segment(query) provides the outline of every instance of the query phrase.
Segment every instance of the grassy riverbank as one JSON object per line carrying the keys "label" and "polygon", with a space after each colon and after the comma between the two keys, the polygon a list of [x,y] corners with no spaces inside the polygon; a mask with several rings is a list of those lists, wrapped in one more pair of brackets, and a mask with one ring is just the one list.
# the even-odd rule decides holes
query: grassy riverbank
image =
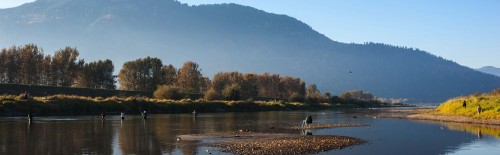
{"label": "grassy riverbank", "polygon": [[[438,114],[452,115],[465,116],[470,117],[476,119],[500,119],[500,90],[497,90],[490,93],[484,94],[477,94],[469,96],[455,98],[447,101],[436,108]],[[480,104],[482,110],[481,114],[478,115],[477,108]],[[466,108],[462,107],[463,100],[464,102],[465,100],[467,104]]]}
{"label": "grassy riverbank", "polygon": [[211,101],[186,99],[178,100],[166,100],[143,97],[89,97],[66,95],[54,95],[46,97],[33,97],[26,100],[22,99],[18,96],[12,95],[4,95],[0,97],[0,116],[23,116],[30,112],[36,113],[38,115],[96,115],[102,112],[110,114],[116,114],[123,112],[130,114],[139,114],[139,110],[146,110],[151,113],[188,113],[194,110],[198,112],[235,112],[258,111],[300,110],[328,109],[339,108],[356,108],[369,106],[370,107],[379,107],[383,105],[369,103],[365,104],[356,103],[348,104],[345,103],[341,104],[319,103],[313,104],[294,102],[278,101]]}
{"label": "grassy riverbank", "polygon": [[[435,109],[422,109],[400,110],[391,110],[385,111],[379,116],[389,118],[399,118],[419,120],[428,120],[446,122],[466,123],[473,124],[477,124],[500,125],[500,88],[492,92],[483,94],[476,94],[468,96],[464,96],[451,99],[445,102],[440,105]],[[477,108],[480,104],[481,108],[481,112],[479,115]],[[467,103],[465,109],[463,105],[464,100]]]}

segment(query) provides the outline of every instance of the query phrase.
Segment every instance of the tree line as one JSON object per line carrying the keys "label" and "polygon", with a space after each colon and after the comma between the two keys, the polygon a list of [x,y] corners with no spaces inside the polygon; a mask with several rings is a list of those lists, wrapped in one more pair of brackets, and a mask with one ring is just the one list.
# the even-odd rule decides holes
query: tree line
{"label": "tree line", "polygon": [[111,60],[98,61],[87,63],[82,59],[78,59],[79,52],[76,48],[66,47],[55,52],[53,56],[44,54],[43,50],[34,44],[29,44],[22,46],[14,46],[2,49],[0,53],[0,82],[3,83],[19,84],[48,86],[69,87],[80,87],[102,89],[115,89],[115,81],[113,77],[114,66]]}
{"label": "tree line", "polygon": [[256,97],[275,98],[288,98],[294,94],[303,97],[305,96],[305,82],[299,78],[289,77],[281,77],[277,74],[272,74],[266,73],[260,74],[249,73],[251,74],[245,74],[237,72],[221,72],[216,74],[211,82],[210,88],[205,96],[206,98],[235,100],[242,99],[248,99]]}
{"label": "tree line", "polygon": [[254,73],[246,74],[235,72],[222,72],[215,74],[212,80],[202,75],[200,67],[197,63],[190,61],[184,63],[182,67],[178,69],[171,65],[163,65],[161,60],[158,58],[147,57],[125,62],[118,76],[118,80],[122,89],[126,90],[147,91],[154,91],[160,88],[167,92],[157,93],[168,96],[163,98],[181,98],[177,95],[184,94],[205,94],[206,98],[211,100],[220,99],[234,100],[256,98],[254,97],[277,98],[288,98],[293,95],[304,97],[306,96],[305,82],[299,78],[289,77],[281,77],[277,74],[264,73],[259,75]]}
{"label": "tree line", "polygon": [[148,91],[155,91],[159,85],[163,85],[176,86],[181,88],[182,92],[187,93],[196,94],[204,92],[208,88],[209,82],[208,78],[202,76],[201,70],[198,64],[191,61],[186,62],[180,69],[176,69],[173,65],[163,65],[161,60],[158,58],[147,57],[125,62],[118,76],[118,80],[123,90]]}
{"label": "tree line", "polygon": [[[321,94],[316,85],[312,83],[306,87],[306,83],[299,78],[266,73],[261,74],[233,72],[220,72],[214,75],[212,79],[203,76],[199,64],[188,60],[178,69],[171,64],[165,66],[159,58],[147,57],[125,62],[117,77],[122,90],[153,92],[157,98],[177,99],[184,98],[183,94],[201,94],[207,100],[243,100],[256,98],[287,99],[294,102],[336,102],[339,98],[328,93]],[[113,61],[107,59],[87,63],[82,59],[78,59],[79,52],[76,48],[66,47],[55,52],[53,56],[44,54],[43,50],[33,43],[22,46],[14,46],[2,49],[0,53],[0,83],[69,87],[75,87],[99,89],[116,89],[116,84]],[[361,91],[351,91],[342,94],[340,98],[361,100],[371,100],[375,97],[369,93]]]}

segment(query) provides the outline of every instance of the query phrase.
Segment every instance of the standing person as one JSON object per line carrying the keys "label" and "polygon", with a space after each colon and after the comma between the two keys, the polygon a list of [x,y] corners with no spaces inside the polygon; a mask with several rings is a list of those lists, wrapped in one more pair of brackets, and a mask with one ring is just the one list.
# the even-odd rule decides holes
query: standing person
{"label": "standing person", "polygon": [[481,112],[481,110],[482,110],[480,105],[479,104],[477,108],[478,116]]}
{"label": "standing person", "polygon": [[194,110],[192,113],[193,117],[196,118],[197,116],[197,112]]}
{"label": "standing person", "polygon": [[305,118],[302,123],[302,127],[306,127],[310,124],[311,124],[313,120],[312,121],[312,116],[308,116],[307,118],[306,116],[306,120]]}
{"label": "standing person", "polygon": [[28,91],[25,91],[24,94],[23,93],[21,98],[27,100],[28,98]]}
{"label": "standing person", "polygon": [[466,104],[467,104],[465,100],[464,100],[462,105],[464,109],[465,107],[466,109]]}
{"label": "standing person", "polygon": [[121,120],[124,120],[124,114],[125,113],[121,112]]}
{"label": "standing person", "polygon": [[105,116],[106,116],[104,112],[102,112],[101,115],[101,119],[104,120],[105,120]]}
{"label": "standing person", "polygon": [[142,113],[143,119],[147,119],[147,112],[145,111]]}
{"label": "standing person", "polygon": [[29,122],[31,122],[33,118],[33,115],[30,111],[28,114],[28,118]]}

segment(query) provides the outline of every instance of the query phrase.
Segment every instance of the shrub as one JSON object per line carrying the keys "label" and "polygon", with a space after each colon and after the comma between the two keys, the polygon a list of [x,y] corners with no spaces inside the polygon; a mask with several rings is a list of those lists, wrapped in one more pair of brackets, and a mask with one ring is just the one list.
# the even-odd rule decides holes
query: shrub
{"label": "shrub", "polygon": [[319,103],[320,97],[321,96],[315,95],[310,95],[306,96],[306,102],[309,103]]}
{"label": "shrub", "polygon": [[213,89],[208,90],[206,93],[205,91],[204,98],[206,101],[211,101],[215,100],[220,99],[220,95]]}
{"label": "shrub", "polygon": [[332,96],[330,99],[330,103],[342,103],[343,102],[342,99],[338,96]]}
{"label": "shrub", "polygon": [[341,94],[340,97],[345,100],[352,100],[352,99],[356,100],[369,101],[374,99],[374,97],[371,93],[367,92],[365,92],[358,90],[350,90],[352,91],[347,91]]}
{"label": "shrub", "polygon": [[294,93],[292,94],[291,94],[289,98],[288,97],[289,102],[304,102],[305,100],[305,98],[298,93]]}
{"label": "shrub", "polygon": [[235,101],[240,99],[240,87],[237,85],[232,85],[229,87],[227,87],[223,90],[222,95],[225,98],[223,99]]}
{"label": "shrub", "polygon": [[173,86],[161,85],[163,86],[159,86],[153,94],[154,97],[158,99],[168,99],[177,100],[181,99],[183,95],[182,94],[179,87]]}

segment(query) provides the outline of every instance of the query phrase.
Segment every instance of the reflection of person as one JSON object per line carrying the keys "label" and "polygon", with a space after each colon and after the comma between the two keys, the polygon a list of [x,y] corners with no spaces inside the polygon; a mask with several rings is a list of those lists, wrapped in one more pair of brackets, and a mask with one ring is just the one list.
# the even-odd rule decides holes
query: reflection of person
{"label": "reflection of person", "polygon": [[478,129],[477,134],[477,136],[480,140],[482,137],[481,129]]}
{"label": "reflection of person", "polygon": [[302,130],[301,134],[302,132],[302,135],[313,135],[311,131],[312,130]]}
{"label": "reflection of person", "polygon": [[478,116],[481,112],[481,110],[482,110],[480,105],[479,104],[477,108]]}
{"label": "reflection of person", "polygon": [[465,100],[464,100],[462,105],[464,109],[465,107],[466,109],[466,104],[467,104]]}

